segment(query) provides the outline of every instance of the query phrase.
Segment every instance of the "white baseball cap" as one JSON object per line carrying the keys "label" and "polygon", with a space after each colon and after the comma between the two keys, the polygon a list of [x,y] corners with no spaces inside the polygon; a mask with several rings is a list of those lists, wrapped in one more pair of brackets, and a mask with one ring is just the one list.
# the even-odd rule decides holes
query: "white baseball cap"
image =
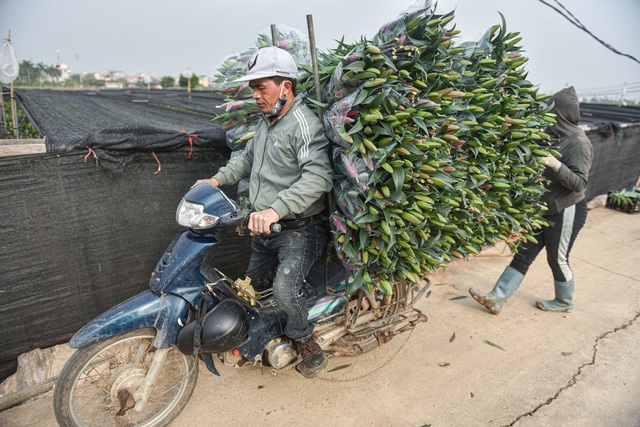
{"label": "white baseball cap", "polygon": [[293,57],[285,50],[273,46],[259,49],[252,57],[248,63],[248,70],[245,76],[233,81],[238,82],[249,81],[264,78],[277,76],[294,79],[297,79],[298,73],[298,67]]}

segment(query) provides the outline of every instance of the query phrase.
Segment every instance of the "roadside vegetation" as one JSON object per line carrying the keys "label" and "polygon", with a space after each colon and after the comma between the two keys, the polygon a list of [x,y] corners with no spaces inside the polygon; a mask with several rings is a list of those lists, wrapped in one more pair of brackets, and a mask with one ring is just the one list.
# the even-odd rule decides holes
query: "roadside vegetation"
{"label": "roadside vegetation", "polygon": [[[74,73],[64,70],[61,66],[44,64],[43,62],[35,63],[29,60],[24,60],[19,63],[20,68],[18,77],[14,83],[14,87],[51,89],[55,88],[76,89],[100,89],[107,88],[111,85],[121,86],[125,88],[144,88],[151,87],[158,89],[188,88],[189,82],[186,78],[181,76],[176,82],[176,77],[166,76],[155,78],[141,75],[133,78],[127,77],[120,72],[112,71],[106,74],[92,73]],[[200,83],[198,75],[193,75],[190,80],[190,87],[196,89]]]}

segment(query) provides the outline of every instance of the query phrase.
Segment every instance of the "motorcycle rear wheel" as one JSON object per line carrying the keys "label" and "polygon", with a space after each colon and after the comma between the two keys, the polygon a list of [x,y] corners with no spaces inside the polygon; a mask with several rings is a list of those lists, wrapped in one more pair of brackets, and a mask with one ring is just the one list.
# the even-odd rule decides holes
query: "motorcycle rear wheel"
{"label": "motorcycle rear wheel", "polygon": [[[156,349],[152,346],[157,332],[152,327],[117,336],[78,350],[69,360],[58,378],[53,399],[55,416],[60,426],[67,427],[92,426],[129,426],[150,427],[165,426],[179,414],[190,398],[197,382],[198,362],[196,357],[182,354],[174,346],[167,354],[144,410],[138,412],[134,408],[135,403],[131,396],[146,374]],[[121,416],[117,412],[124,412]]]}

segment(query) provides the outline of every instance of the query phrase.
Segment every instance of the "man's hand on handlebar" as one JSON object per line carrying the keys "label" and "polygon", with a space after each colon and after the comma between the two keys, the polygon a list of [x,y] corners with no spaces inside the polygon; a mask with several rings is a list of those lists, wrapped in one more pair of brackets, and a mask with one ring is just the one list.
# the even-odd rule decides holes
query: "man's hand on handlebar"
{"label": "man's hand on handlebar", "polygon": [[274,209],[268,207],[268,209],[261,211],[251,213],[248,224],[248,227],[252,235],[263,234],[271,234],[271,225],[278,222],[280,218]]}
{"label": "man's hand on handlebar", "polygon": [[204,179],[198,180],[191,186],[193,187],[201,183],[208,183],[214,186],[215,187],[219,187],[220,184],[219,184],[218,180],[214,178],[209,178],[211,179]]}

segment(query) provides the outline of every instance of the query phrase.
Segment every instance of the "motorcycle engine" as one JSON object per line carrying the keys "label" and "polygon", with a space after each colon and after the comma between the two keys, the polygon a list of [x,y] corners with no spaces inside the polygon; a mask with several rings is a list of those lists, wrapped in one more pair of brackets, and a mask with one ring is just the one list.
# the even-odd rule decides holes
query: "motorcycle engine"
{"label": "motorcycle engine", "polygon": [[269,342],[265,348],[265,352],[267,356],[267,360],[270,366],[276,369],[281,369],[287,366],[297,359],[298,353],[295,347],[291,341],[287,339],[275,338]]}

